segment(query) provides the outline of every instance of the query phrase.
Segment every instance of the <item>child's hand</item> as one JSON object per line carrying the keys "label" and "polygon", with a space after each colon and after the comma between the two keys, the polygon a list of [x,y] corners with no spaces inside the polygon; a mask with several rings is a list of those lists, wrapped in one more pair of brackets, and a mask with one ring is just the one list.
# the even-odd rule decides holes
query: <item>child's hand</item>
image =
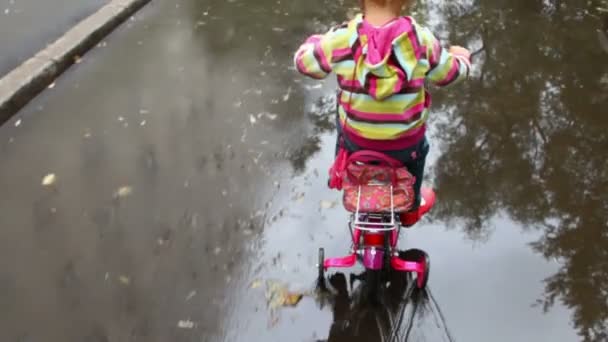
{"label": "child's hand", "polygon": [[324,35],[316,34],[311,36],[306,40],[306,43],[315,43],[321,40],[323,36]]}
{"label": "child's hand", "polygon": [[463,47],[459,46],[452,46],[449,48],[449,52],[454,55],[459,56],[465,57],[466,59],[470,61],[471,57],[471,52],[467,49]]}

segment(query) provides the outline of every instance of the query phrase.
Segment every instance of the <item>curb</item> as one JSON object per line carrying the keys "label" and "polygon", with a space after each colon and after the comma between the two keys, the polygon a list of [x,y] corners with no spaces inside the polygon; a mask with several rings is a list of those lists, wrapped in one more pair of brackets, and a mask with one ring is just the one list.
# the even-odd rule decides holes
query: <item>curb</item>
{"label": "curb", "polygon": [[31,100],[40,93],[56,78],[71,66],[78,58],[84,54],[141,8],[152,0],[112,0],[95,13],[83,20],[54,42],[0,79],[0,125],[7,121]]}

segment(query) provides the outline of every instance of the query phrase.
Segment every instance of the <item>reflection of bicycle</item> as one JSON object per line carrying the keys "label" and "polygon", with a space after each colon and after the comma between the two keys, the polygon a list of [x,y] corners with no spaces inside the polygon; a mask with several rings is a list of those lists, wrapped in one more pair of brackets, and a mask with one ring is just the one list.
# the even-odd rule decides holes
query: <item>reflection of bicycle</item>
{"label": "reflection of bicycle", "polygon": [[[390,284],[376,299],[383,305],[378,305],[367,296],[367,283],[363,282],[356,286],[351,285],[349,293],[345,275],[341,273],[335,273],[329,277],[329,282],[334,290],[330,303],[333,318],[327,338],[316,342],[387,342],[408,341],[410,337],[414,337],[418,334],[412,330],[416,322],[423,322],[428,313],[433,313],[434,327],[441,330],[427,329],[425,333],[435,335],[433,341],[453,341],[440,310],[428,289],[418,289],[408,273],[392,273]],[[402,254],[403,259],[408,257]],[[351,273],[351,282],[353,277]]]}
{"label": "reflection of bicycle", "polygon": [[[392,272],[416,274],[416,284],[418,288],[425,288],[428,281],[430,261],[426,252],[413,248],[399,254],[397,244],[401,229],[400,213],[409,210],[413,202],[413,176],[397,161],[381,153],[369,151],[358,151],[347,157],[338,158],[330,172],[338,174],[344,183],[332,187],[340,189],[344,187],[344,204],[346,209],[352,213],[349,224],[352,246],[348,256],[326,259],[324,249],[320,247],[318,258],[318,284],[321,289],[325,289],[325,272],[330,268],[351,268],[358,260],[365,269],[363,277],[371,296],[375,296],[385,287]],[[419,212],[423,214],[429,211],[434,204],[435,196],[431,189],[423,188],[421,192],[422,201]]]}

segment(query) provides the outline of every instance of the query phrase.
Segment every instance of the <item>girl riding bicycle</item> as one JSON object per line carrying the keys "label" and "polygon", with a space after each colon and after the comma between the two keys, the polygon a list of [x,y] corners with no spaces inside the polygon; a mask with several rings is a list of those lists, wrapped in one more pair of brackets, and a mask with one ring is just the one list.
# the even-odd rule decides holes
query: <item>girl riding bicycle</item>
{"label": "girl riding bicycle", "polygon": [[300,73],[316,79],[323,79],[332,72],[336,73],[339,87],[337,124],[338,136],[337,148],[351,153],[361,150],[369,150],[381,152],[401,162],[416,179],[414,186],[415,199],[411,211],[401,214],[401,223],[407,227],[415,224],[423,213],[421,207],[421,188],[425,162],[429,147],[425,135],[431,98],[425,87],[426,80],[438,86],[446,86],[467,78],[471,67],[470,51],[457,45],[445,50],[432,33],[409,16],[401,16],[402,11],[410,7],[413,0],[361,0],[362,14],[357,15],[353,20],[333,28],[324,35],[312,35],[295,53],[295,66]]}

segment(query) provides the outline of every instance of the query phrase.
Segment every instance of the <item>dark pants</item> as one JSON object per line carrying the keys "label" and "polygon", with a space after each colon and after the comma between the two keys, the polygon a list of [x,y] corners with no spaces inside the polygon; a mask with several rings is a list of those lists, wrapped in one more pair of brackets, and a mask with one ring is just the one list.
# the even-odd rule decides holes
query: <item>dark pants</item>
{"label": "dark pants", "polygon": [[[416,209],[419,207],[421,199],[420,191],[424,174],[425,160],[430,148],[427,140],[425,136],[418,144],[406,149],[390,151],[379,151],[403,163],[408,170],[416,179],[414,186],[415,196],[415,201],[412,209]],[[361,148],[350,141],[343,136],[339,124],[338,125],[338,138],[336,144],[336,155],[342,140],[344,148],[351,153],[361,150],[363,149]]]}

